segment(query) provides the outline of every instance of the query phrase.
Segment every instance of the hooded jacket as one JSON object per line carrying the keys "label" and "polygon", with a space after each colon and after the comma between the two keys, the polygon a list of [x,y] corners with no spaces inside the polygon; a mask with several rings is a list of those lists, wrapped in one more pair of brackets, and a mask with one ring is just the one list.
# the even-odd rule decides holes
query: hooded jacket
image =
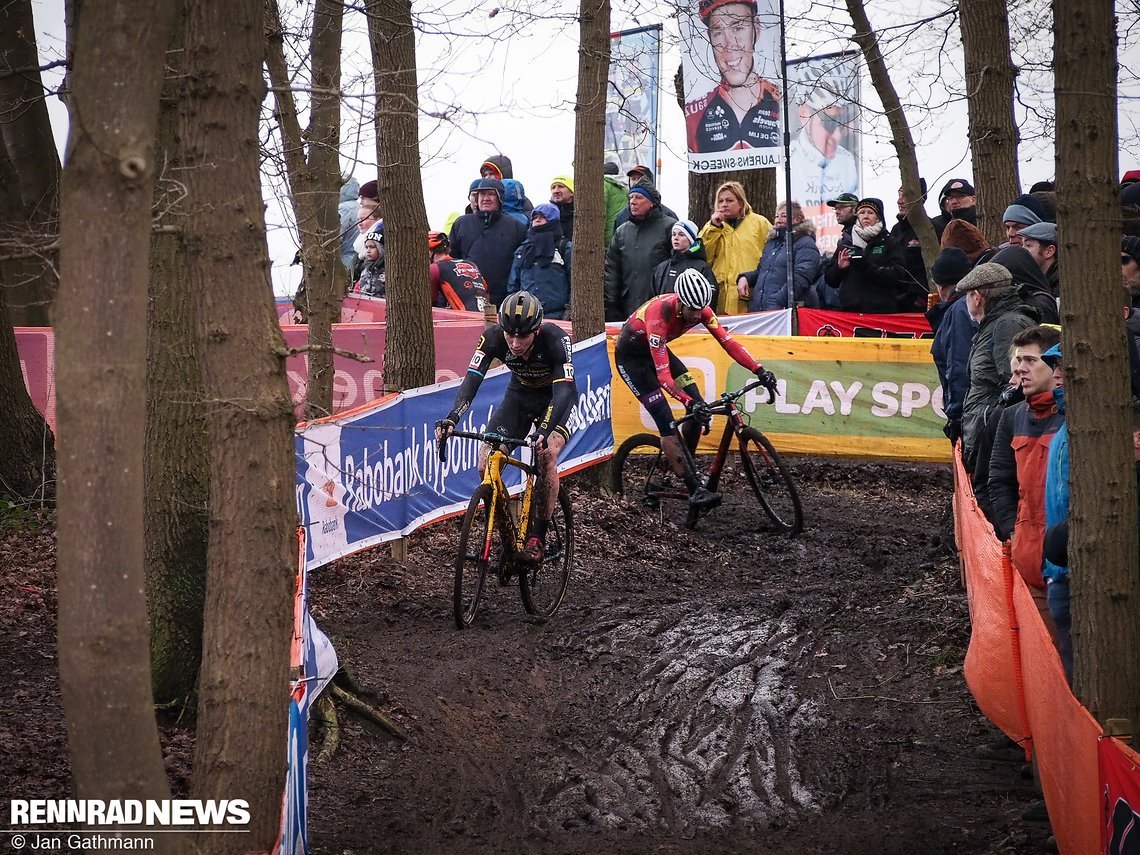
{"label": "hooded jacket", "polygon": [[[750,312],[789,308],[787,289],[787,229],[774,227],[769,231],[764,249],[758,268],[744,275],[753,291],[747,307]],[[821,264],[820,254],[815,239],[815,228],[811,220],[806,219],[793,228],[793,271],[794,301],[799,302],[815,302],[812,287],[819,275]]]}
{"label": "hooded jacket", "polygon": [[714,273],[708,263],[703,243],[699,240],[683,251],[674,250],[670,258],[658,264],[654,269],[652,281],[652,297],[674,292],[676,279],[681,272],[687,269],[696,269],[713,285],[715,305],[715,295],[718,287]]}
{"label": "hooded jacket", "polygon": [[473,261],[484,276],[490,298],[497,307],[505,297],[508,277],[513,263],[514,252],[526,237],[527,227],[516,219],[497,211],[489,213],[475,213],[463,215],[456,219],[449,235],[452,257]]}
{"label": "hooded jacket", "polygon": [[735,223],[725,220],[720,228],[715,226],[709,221],[701,230],[699,235],[705,245],[709,263],[715,273],[720,289],[715,309],[716,314],[736,314],[747,311],[747,305],[740,299],[736,284],[739,276],[758,267],[772,224],[768,219],[755,213],[749,205],[745,205],[741,216]]}
{"label": "hooded jacket", "polygon": [[641,222],[631,219],[617,228],[605,258],[604,288],[605,318],[611,322],[625,321],[632,313],[652,296],[653,273],[658,264],[669,258],[672,252],[671,231],[677,219],[665,215],[659,205],[653,205]]}
{"label": "hooded jacket", "polygon": [[516,249],[508,281],[507,294],[525,290],[539,299],[547,318],[559,320],[564,318],[570,299],[570,278],[572,258],[571,245],[563,236],[560,220],[552,220],[542,227],[528,229],[526,240]]}
{"label": "hooded jacket", "polygon": [[504,191],[502,201],[502,212],[520,222],[525,226],[529,226],[529,210],[526,206],[527,200],[522,183],[514,179],[507,179],[502,180]]}
{"label": "hooded jacket", "polygon": [[358,227],[358,195],[360,187],[359,181],[351,176],[342,187],[340,191],[338,206],[341,239],[340,256],[342,264],[349,272],[354,270],[358,257],[353,247],[353,243],[359,232]]}
{"label": "hooded jacket", "polygon": [[998,251],[990,261],[1001,265],[1011,272],[1013,283],[1025,300],[1037,309],[1040,323],[1060,324],[1057,301],[1047,278],[1040,269],[1032,255],[1021,246],[1009,246]]}
{"label": "hooded jacket", "polygon": [[999,397],[1003,389],[1008,385],[1011,374],[1009,350],[1015,333],[1038,323],[1038,313],[1016,292],[986,302],[985,314],[973,341],[968,360],[969,384],[963,403],[962,419],[964,459],[971,468],[976,470],[978,440],[986,430],[997,426],[990,420],[996,411]]}
{"label": "hooded jacket", "polygon": [[1049,444],[1064,421],[1050,390],[1031,396],[1020,404],[1006,409],[1001,413],[990,459],[989,490],[997,533],[1003,541],[1013,535],[1012,560],[1026,583],[1039,589],[1044,589],[1042,548],[1045,531],[1045,491]]}

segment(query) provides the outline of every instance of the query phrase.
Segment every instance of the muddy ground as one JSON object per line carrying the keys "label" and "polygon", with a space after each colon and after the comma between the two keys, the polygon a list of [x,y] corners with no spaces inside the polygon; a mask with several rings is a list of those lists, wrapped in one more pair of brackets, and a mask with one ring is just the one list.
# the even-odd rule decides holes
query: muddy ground
{"label": "muddy ground", "polygon": [[[450,570],[458,523],[445,522],[413,537],[406,566],[393,566],[384,551],[339,562],[313,575],[312,610],[348,668],[410,737],[402,743],[343,713],[340,750],[310,772],[310,834],[313,853],[536,853],[596,855],[654,853],[1042,853],[1049,826],[1019,818],[1035,794],[1015,763],[979,759],[974,749],[996,735],[971,700],[960,673],[969,616],[945,522],[950,490],[948,468],[799,460],[807,529],[793,541],[775,536],[741,505],[727,504],[688,532],[677,507],[651,513],[582,485],[573,487],[577,538],[575,573],[563,608],[545,625],[526,618],[516,588],[491,587],[473,629],[461,632],[452,626]],[[55,679],[53,533],[49,522],[0,533],[0,583],[6,588],[0,636],[10,661],[0,673],[0,692],[11,701],[0,723],[0,796],[59,797],[68,793],[66,743]],[[190,729],[165,728],[168,765],[178,789],[187,783]]]}

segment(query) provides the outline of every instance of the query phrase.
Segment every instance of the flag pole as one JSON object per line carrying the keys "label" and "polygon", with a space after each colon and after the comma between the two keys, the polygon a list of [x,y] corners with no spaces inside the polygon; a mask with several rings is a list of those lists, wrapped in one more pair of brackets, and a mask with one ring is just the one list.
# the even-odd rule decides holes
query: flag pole
{"label": "flag pole", "polygon": [[791,205],[792,199],[792,185],[790,155],[789,104],[789,85],[786,43],[786,22],[784,0],[779,0],[780,40],[782,79],[782,99],[784,162],[785,214],[786,228],[785,236],[787,267],[787,308],[793,308],[795,303],[794,290],[794,242]]}

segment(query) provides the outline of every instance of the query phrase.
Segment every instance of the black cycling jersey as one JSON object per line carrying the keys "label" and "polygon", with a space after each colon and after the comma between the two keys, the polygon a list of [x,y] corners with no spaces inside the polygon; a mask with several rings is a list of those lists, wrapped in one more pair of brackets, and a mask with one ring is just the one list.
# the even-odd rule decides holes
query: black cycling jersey
{"label": "black cycling jersey", "polygon": [[[517,357],[507,345],[505,335],[500,325],[493,326],[484,333],[470,361],[466,375],[458,390],[455,404],[448,418],[455,423],[467,412],[487,371],[495,359],[502,361],[512,373],[504,403],[521,400],[516,390],[531,392],[525,396],[528,412],[539,410],[539,395],[547,404],[539,422],[538,417],[525,419],[528,423],[538,421],[540,433],[546,436],[556,430],[568,438],[569,433],[565,426],[566,419],[577,398],[572,359],[572,345],[569,335],[555,324],[542,324],[528,353]],[[500,405],[497,421],[504,420]]]}

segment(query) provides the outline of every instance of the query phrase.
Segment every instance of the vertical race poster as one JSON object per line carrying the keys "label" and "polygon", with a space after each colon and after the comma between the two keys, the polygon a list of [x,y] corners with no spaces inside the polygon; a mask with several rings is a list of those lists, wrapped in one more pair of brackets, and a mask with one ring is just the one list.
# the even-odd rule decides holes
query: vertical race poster
{"label": "vertical race poster", "polygon": [[772,0],[695,0],[678,12],[682,45],[686,132],[689,170],[702,173],[778,167],[783,161],[783,123],[781,113],[781,65],[779,55],[779,17]]}
{"label": "vertical race poster", "polygon": [[611,59],[609,69],[605,135],[605,160],[618,162],[622,176],[636,165],[646,165],[657,171],[659,78],[662,26],[654,25],[611,34]]}
{"label": "vertical race poster", "polygon": [[791,145],[790,152],[792,199],[802,205],[805,217],[815,223],[818,247],[822,253],[833,253],[842,231],[828,202],[843,192],[860,196],[861,187],[860,80],[860,57],[858,52],[844,52],[794,61],[788,64],[788,74]]}

